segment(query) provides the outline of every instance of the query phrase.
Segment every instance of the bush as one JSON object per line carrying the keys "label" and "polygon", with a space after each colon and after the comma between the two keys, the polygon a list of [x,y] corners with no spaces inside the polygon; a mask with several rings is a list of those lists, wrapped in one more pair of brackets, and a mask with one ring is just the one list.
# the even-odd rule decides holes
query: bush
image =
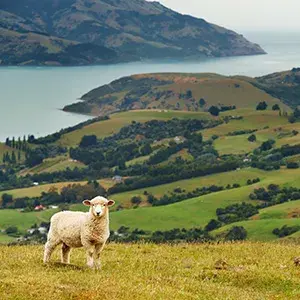
{"label": "bush", "polygon": [[216,106],[211,106],[208,111],[209,111],[210,114],[214,116],[218,116],[220,112],[220,109]]}
{"label": "bush", "polygon": [[280,238],[288,236],[298,231],[299,231],[300,227],[298,226],[293,226],[289,227],[286,225],[285,225],[281,228],[276,228],[271,232],[276,235]]}
{"label": "bush", "polygon": [[261,102],[257,105],[256,110],[266,110],[268,106],[266,102],[264,101],[262,102]]}
{"label": "bush", "polygon": [[295,169],[299,168],[299,164],[296,162],[288,162],[286,165],[287,168],[290,169]]}
{"label": "bush", "polygon": [[18,233],[18,228],[15,226],[10,226],[12,227],[8,227],[5,231],[5,233],[9,235],[13,235],[17,233]]}
{"label": "bush", "polygon": [[205,231],[212,231],[216,229],[221,227],[222,225],[222,223],[220,221],[213,219],[211,220],[210,220],[208,224],[205,227]]}
{"label": "bush", "polygon": [[257,135],[253,134],[249,136],[248,139],[249,142],[254,142],[258,139],[256,139],[256,136]]}
{"label": "bush", "polygon": [[131,198],[131,203],[135,205],[139,205],[142,201],[141,197],[137,196],[135,196]]}
{"label": "bush", "polygon": [[245,228],[241,226],[234,226],[228,231],[225,237],[225,240],[228,241],[236,241],[245,240],[247,237],[247,232]]}
{"label": "bush", "polygon": [[90,136],[84,135],[86,136],[83,136],[80,143],[80,147],[88,147],[93,146],[97,144],[97,139],[96,135],[88,135]]}
{"label": "bush", "polygon": [[278,104],[276,104],[272,106],[272,110],[275,111],[280,110],[280,108]]}

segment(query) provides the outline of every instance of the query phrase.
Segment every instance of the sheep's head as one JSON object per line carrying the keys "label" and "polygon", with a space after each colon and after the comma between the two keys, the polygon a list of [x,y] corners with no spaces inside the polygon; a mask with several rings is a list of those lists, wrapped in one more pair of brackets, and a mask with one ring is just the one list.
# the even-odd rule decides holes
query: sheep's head
{"label": "sheep's head", "polygon": [[107,213],[109,207],[113,206],[115,203],[115,201],[106,199],[106,198],[99,196],[91,200],[87,200],[83,201],[83,204],[90,207],[90,211],[95,217],[99,217],[99,218],[103,216]]}

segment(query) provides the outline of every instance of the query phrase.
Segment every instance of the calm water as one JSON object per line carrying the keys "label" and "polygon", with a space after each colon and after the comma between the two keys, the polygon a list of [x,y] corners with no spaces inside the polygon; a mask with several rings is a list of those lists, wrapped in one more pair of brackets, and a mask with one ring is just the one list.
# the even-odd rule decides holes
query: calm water
{"label": "calm water", "polygon": [[229,75],[240,75],[259,76],[273,72],[285,70],[300,66],[300,33],[248,33],[244,35],[254,42],[258,43],[267,51],[269,55],[212,59],[194,62],[169,62],[135,63],[105,66],[59,68],[45,67],[0,67],[0,140],[4,141],[7,136],[21,136],[29,133],[39,136],[54,132],[64,127],[71,126],[89,118],[85,116],[66,113],[59,110],[64,106],[73,102],[86,92],[96,87],[107,83],[122,76],[139,73],[160,72],[214,72]]}

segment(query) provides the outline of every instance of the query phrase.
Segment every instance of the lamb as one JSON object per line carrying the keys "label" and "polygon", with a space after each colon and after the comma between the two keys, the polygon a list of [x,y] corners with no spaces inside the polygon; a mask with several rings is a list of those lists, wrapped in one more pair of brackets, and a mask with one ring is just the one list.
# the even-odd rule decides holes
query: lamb
{"label": "lamb", "polygon": [[87,254],[87,265],[91,268],[100,269],[101,265],[100,258],[100,253],[103,249],[110,234],[109,227],[109,207],[112,207],[116,203],[112,200],[109,200],[103,197],[99,196],[91,200],[87,200],[83,201],[83,204],[90,207],[89,212],[85,213],[81,212],[77,212],[65,211],[57,213],[52,216],[47,242],[45,245],[44,258],[44,263],[48,263],[52,253],[59,244],[62,244],[61,261],[62,263],[69,264],[70,260],[70,252],[71,248],[75,248],[84,247]]}

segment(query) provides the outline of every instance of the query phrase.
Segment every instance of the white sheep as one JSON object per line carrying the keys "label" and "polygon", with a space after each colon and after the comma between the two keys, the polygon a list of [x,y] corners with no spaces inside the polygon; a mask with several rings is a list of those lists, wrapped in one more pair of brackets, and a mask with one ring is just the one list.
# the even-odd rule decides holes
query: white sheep
{"label": "white sheep", "polygon": [[50,228],[48,235],[48,239],[45,245],[44,258],[44,263],[49,262],[52,253],[57,245],[62,244],[62,248],[61,259],[62,263],[68,264],[70,259],[70,252],[71,248],[75,248],[84,247],[87,253],[87,264],[89,267],[98,269],[101,267],[100,262],[100,254],[110,234],[109,227],[109,208],[115,204],[114,200],[109,200],[103,197],[99,196],[91,200],[87,200],[83,201],[83,204],[90,207],[89,212],[85,213],[81,212],[77,212],[65,211],[57,213],[52,216]]}

